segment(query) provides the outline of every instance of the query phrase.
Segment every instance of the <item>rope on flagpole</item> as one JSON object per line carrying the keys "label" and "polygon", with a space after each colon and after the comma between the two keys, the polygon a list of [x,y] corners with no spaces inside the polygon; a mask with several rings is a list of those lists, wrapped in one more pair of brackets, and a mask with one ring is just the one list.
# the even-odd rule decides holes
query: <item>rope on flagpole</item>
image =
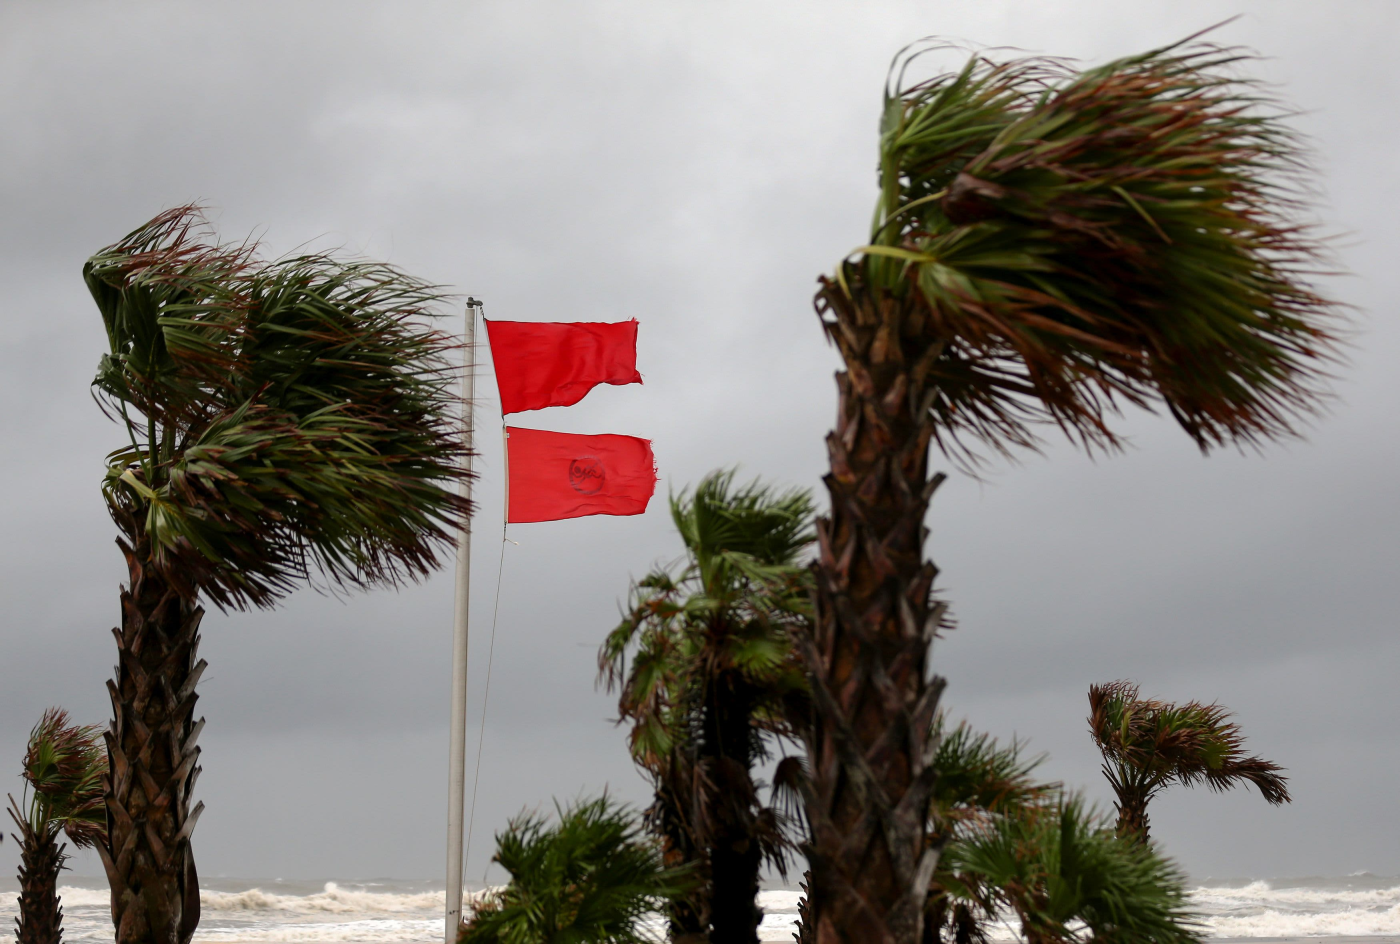
{"label": "rope on flagpole", "polygon": [[[468,822],[464,859],[469,860],[470,849],[478,787],[489,693],[498,615],[506,539],[503,523],[503,536],[498,564],[498,575],[493,606],[493,615],[488,652],[488,662],[484,689],[478,740],[478,748],[475,760],[472,797]],[[490,864],[488,859],[487,870],[483,872],[483,885]]]}

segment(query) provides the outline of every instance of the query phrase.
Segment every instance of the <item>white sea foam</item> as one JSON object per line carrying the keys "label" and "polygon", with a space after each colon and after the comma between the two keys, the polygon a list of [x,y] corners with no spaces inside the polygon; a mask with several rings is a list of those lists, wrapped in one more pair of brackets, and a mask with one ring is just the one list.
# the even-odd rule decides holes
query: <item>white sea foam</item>
{"label": "white sea foam", "polygon": [[270,893],[258,888],[232,893],[201,890],[201,908],[208,911],[280,911],[302,913],[354,914],[359,913],[401,913],[440,910],[445,907],[445,892],[434,892],[402,894],[345,889],[330,881],[320,893],[299,896]]}
{"label": "white sea foam", "polygon": [[[302,944],[417,944],[442,940],[444,892],[418,883],[391,881],[368,883],[243,883],[212,879],[201,892],[202,922],[195,940],[218,944],[240,942]],[[1205,883],[1190,890],[1192,908],[1201,915],[1209,938],[1296,938],[1350,936],[1400,936],[1400,881],[1358,872],[1350,876],[1279,882]],[[76,880],[83,884],[61,886],[66,939],[73,944],[111,940],[110,898],[99,880]],[[766,913],[759,937],[765,941],[790,941],[801,893],[795,890],[775,889],[761,891],[759,903]],[[0,893],[0,926],[8,926],[16,910],[15,891]],[[1017,940],[1015,923],[992,929],[991,940],[1000,944]],[[650,923],[657,933],[665,927],[659,919]]]}

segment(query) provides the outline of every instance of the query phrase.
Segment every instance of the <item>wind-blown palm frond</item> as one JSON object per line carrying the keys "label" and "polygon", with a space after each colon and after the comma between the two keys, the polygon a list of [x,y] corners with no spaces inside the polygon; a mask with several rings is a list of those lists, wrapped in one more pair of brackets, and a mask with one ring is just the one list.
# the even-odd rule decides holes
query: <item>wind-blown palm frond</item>
{"label": "wind-blown palm frond", "polygon": [[[935,719],[932,734],[938,746],[932,765],[937,773],[929,803],[928,830],[930,844],[942,852],[991,828],[1002,818],[1025,815],[1058,801],[1059,784],[1040,782],[1033,775],[1044,756],[1024,757],[1019,741],[1005,746],[990,736],[973,730],[964,721],[949,729],[941,712]],[[998,920],[1001,904],[989,882],[968,872],[958,876],[949,866],[958,859],[942,854],[930,880],[924,911],[926,941],[950,941],[954,944],[979,944],[987,939],[990,927]]]}
{"label": "wind-blown palm frond", "polygon": [[463,474],[448,353],[456,346],[451,338],[420,323],[444,297],[439,290],[385,265],[308,254],[263,263],[252,246],[215,243],[197,209],[184,206],[165,213],[88,261],[83,275],[105,321],[110,347],[93,384],[108,412],[124,421],[130,444],[111,453],[103,491],[129,541],[137,528],[151,541],[151,567],[189,599],[202,592],[221,606],[266,606],[318,571],[339,586],[391,582],[427,574],[436,564],[436,553],[469,508],[448,486]]}
{"label": "wind-blown palm frond", "polygon": [[683,894],[693,882],[691,870],[665,868],[659,846],[643,832],[634,813],[605,797],[557,809],[557,823],[532,813],[515,818],[497,838],[498,849],[493,859],[511,875],[506,887],[484,899],[463,927],[459,944],[552,944],[563,941],[639,944],[661,940],[646,929],[643,919],[660,908],[666,899]]}
{"label": "wind-blown palm frond", "polygon": [[1163,944],[1195,944],[1203,939],[1203,930],[1187,908],[1183,874],[1149,845],[1120,838],[1073,794],[1050,806],[1022,808],[949,845],[945,853],[949,886],[962,896],[1013,912],[1029,944],[1070,943],[1086,940]]}
{"label": "wind-blown palm frond", "polygon": [[977,55],[959,72],[904,86],[911,63],[931,47],[919,46],[898,58],[886,96],[881,139],[881,196],[869,244],[858,249],[818,297],[822,310],[843,309],[860,287],[921,297],[924,317],[942,340],[915,369],[929,389],[936,434],[945,449],[966,456],[959,437],[970,436],[997,449],[1035,444],[1035,424],[1050,421],[1086,444],[1112,447],[1119,439],[1105,421],[1119,399],[1142,406],[1161,401],[1202,449],[1233,441],[1250,442],[1292,432],[1298,415],[1315,409],[1335,346],[1335,306],[1309,286],[1327,257],[1300,214],[1309,173],[1297,137],[1284,123],[1286,113],[1258,84],[1232,75],[1247,54],[1207,44],[1178,44],[1076,74],[1060,60],[1028,59],[1000,63]]}
{"label": "wind-blown palm frond", "polygon": [[[805,688],[800,666],[787,641],[787,630],[808,618],[807,575],[799,557],[813,539],[811,497],[805,490],[778,491],[758,481],[735,487],[733,470],[709,474],[692,493],[671,497],[672,516],[686,549],[686,563],[678,568],[660,568],[635,583],[623,621],[609,635],[599,652],[600,680],[621,692],[621,718],[633,721],[633,754],[645,766],[671,747],[690,707],[684,695],[698,679],[731,669],[747,677],[763,694],[758,717],[766,730],[787,734],[789,714],[782,709],[783,699]],[[630,672],[625,658],[633,650]]]}
{"label": "wind-blown palm frond", "polygon": [[937,833],[949,836],[960,824],[1040,802],[1058,790],[1058,784],[1040,782],[1033,777],[1034,771],[1044,761],[1044,754],[1026,758],[1018,741],[1003,745],[990,735],[974,731],[964,721],[948,730],[944,717],[940,714],[935,725],[938,749],[932,764],[938,772],[930,800],[930,818]]}
{"label": "wind-blown palm frond", "polygon": [[23,776],[29,794],[27,820],[36,833],[64,831],[77,848],[90,848],[106,834],[106,815],[102,777],[106,771],[107,759],[101,740],[102,726],[78,726],[71,723],[68,713],[59,707],[47,710],[31,732],[24,760]]}
{"label": "wind-blown palm frond", "polygon": [[1138,686],[1122,680],[1092,687],[1089,692],[1091,735],[1104,757],[1103,771],[1117,795],[1121,827],[1147,837],[1146,805],[1156,793],[1175,782],[1189,787],[1203,783],[1218,792],[1248,783],[1254,785],[1269,803],[1276,805],[1291,801],[1282,767],[1261,758],[1244,755],[1244,740],[1237,724],[1228,721],[1230,714],[1222,705],[1191,702],[1180,705],[1140,698]]}

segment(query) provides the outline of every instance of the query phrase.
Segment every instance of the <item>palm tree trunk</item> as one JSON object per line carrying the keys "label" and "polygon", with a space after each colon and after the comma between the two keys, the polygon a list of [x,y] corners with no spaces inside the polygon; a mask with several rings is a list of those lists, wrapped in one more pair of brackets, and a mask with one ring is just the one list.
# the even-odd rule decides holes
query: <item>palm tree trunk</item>
{"label": "palm tree trunk", "polygon": [[107,683],[115,717],[105,735],[110,769],[105,782],[109,838],[97,846],[110,882],[117,944],[189,944],[199,920],[199,889],[189,838],[204,804],[189,809],[190,796],[199,771],[196,741],[204,722],[194,720],[195,686],[207,663],[196,658],[202,609],[143,568],[151,550],[143,532],[131,522],[117,522],[136,539],[131,545],[119,539],[129,567],[130,585],[121,592],[122,626],[114,632],[118,646],[117,678]]}
{"label": "palm tree trunk", "polygon": [[797,918],[793,935],[795,944],[815,944],[815,931],[811,921],[808,901],[810,894],[811,872],[807,869],[800,884],[803,895],[798,901],[797,908]]}
{"label": "palm tree trunk", "polygon": [[692,808],[695,764],[692,756],[677,746],[663,769],[652,772],[656,779],[654,802],[646,814],[648,825],[662,840],[664,865],[670,869],[690,865],[698,870],[699,885],[687,894],[667,901],[668,937],[673,944],[705,944],[708,938],[710,888],[709,881],[709,865],[703,850],[697,848],[686,811]]}
{"label": "palm tree trunk", "polygon": [[828,436],[831,517],[817,522],[820,554],[816,569],[816,616],[813,638],[798,640],[813,679],[814,725],[806,740],[812,776],[803,799],[812,833],[809,857],[814,882],[809,907],[819,944],[920,944],[925,900],[938,853],[926,837],[926,812],[934,777],[932,724],[943,682],[926,674],[929,649],[945,608],[930,598],[937,569],[923,558],[924,519],[930,497],[943,476],[928,476],[928,453],[932,437],[930,369],[941,345],[928,311],[916,298],[901,298],[861,285],[859,267],[846,267],[851,293],[825,279],[816,301],[829,337],[838,346],[847,368],[837,375],[839,402],[836,430]]}
{"label": "palm tree trunk", "polygon": [[1116,831],[1120,837],[1133,839],[1142,844],[1149,841],[1149,822],[1147,812],[1148,797],[1144,796],[1119,794],[1118,801],[1115,805],[1118,813]]}
{"label": "palm tree trunk", "polygon": [[751,722],[754,699],[745,682],[723,674],[707,685],[700,754],[713,785],[709,806],[713,821],[709,854],[711,878],[710,933],[711,944],[757,944],[762,913],[756,904],[762,853],[755,835],[754,788],[751,777],[753,733]]}
{"label": "palm tree trunk", "polygon": [[16,931],[18,944],[59,944],[62,936],[62,911],[56,890],[58,877],[67,859],[63,844],[58,843],[56,831],[46,828],[37,831],[11,808],[10,815],[21,831],[21,835],[12,837],[21,844],[21,861],[17,877],[20,885]]}

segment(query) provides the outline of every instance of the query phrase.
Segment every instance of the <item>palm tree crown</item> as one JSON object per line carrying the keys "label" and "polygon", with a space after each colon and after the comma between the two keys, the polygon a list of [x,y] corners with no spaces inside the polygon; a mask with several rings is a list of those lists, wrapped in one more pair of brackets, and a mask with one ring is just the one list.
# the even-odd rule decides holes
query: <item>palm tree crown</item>
{"label": "palm tree crown", "polygon": [[106,813],[103,802],[102,776],[106,768],[106,755],[101,743],[101,726],[74,726],[63,709],[50,708],[31,731],[24,760],[23,777],[30,795],[26,820],[35,833],[63,831],[77,848],[90,848],[105,835]]}
{"label": "palm tree crown", "polygon": [[1192,786],[1203,783],[1213,790],[1223,791],[1245,784],[1254,784],[1269,804],[1278,805],[1291,801],[1282,767],[1261,758],[1244,755],[1243,739],[1237,724],[1227,721],[1231,714],[1220,705],[1191,702],[1182,705],[1140,698],[1138,686],[1122,680],[1089,688],[1091,735],[1104,757],[1103,771],[1118,799],[1120,831],[1146,839],[1148,835],[1147,805],[1153,796],[1171,784]]}
{"label": "palm tree crown", "polygon": [[920,45],[897,58],[885,99],[880,138],[881,194],[869,244],[856,250],[863,264],[844,264],[819,298],[834,306],[853,280],[916,298],[940,341],[918,365],[941,445],[957,452],[960,436],[969,434],[997,449],[1035,443],[1034,423],[1048,420],[1090,447],[1120,442],[1105,420],[1119,399],[1142,406],[1159,400],[1202,448],[1231,441],[1252,441],[1293,431],[1295,413],[1312,411],[1321,392],[1322,367],[1334,349],[1334,305],[1307,286],[1326,254],[1298,213],[1308,188],[1300,144],[1266,91],[1230,71],[1249,57],[1234,49],[1180,44],[1075,73],[1060,60],[972,58],[961,71],[905,87],[901,84],[919,57],[940,47]]}
{"label": "palm tree crown", "polygon": [[[803,490],[778,491],[757,481],[736,487],[732,470],[709,474],[694,490],[671,498],[672,519],[685,547],[685,561],[678,566],[658,568],[636,583],[623,621],[610,634],[599,653],[600,672],[610,688],[619,688],[621,715],[634,723],[631,740],[634,755],[645,765],[667,753],[687,728],[682,716],[691,708],[686,695],[697,681],[727,671],[737,671],[763,693],[763,722],[774,730],[787,730],[780,702],[783,696],[803,688],[800,665],[795,661],[784,632],[806,613],[805,570],[799,558],[813,540],[811,495]],[[629,672],[625,658],[630,649],[636,649]]]}
{"label": "palm tree crown", "polygon": [[539,815],[525,814],[511,821],[507,829],[497,836],[498,849],[493,859],[511,875],[507,886],[483,897],[459,934],[459,944],[510,942],[514,944],[554,944],[558,942],[610,942],[614,944],[646,944],[656,939],[647,932],[646,920],[667,898],[684,893],[694,881],[690,870],[666,868],[658,845],[640,829],[635,813],[604,796],[557,809],[557,822],[551,823]]}
{"label": "palm tree crown", "polygon": [[468,508],[446,485],[461,475],[462,449],[453,418],[453,374],[445,357],[455,342],[419,322],[443,297],[437,289],[384,265],[307,254],[262,263],[253,244],[215,244],[197,208],[182,207],[163,214],[87,261],[83,275],[103,317],[110,344],[93,384],[108,412],[124,424],[130,444],[111,453],[103,493],[128,539],[138,529],[151,543],[149,567],[188,599],[202,594],[222,606],[267,606],[318,570],[337,584],[363,585],[425,574],[436,565],[434,546],[444,544]]}

